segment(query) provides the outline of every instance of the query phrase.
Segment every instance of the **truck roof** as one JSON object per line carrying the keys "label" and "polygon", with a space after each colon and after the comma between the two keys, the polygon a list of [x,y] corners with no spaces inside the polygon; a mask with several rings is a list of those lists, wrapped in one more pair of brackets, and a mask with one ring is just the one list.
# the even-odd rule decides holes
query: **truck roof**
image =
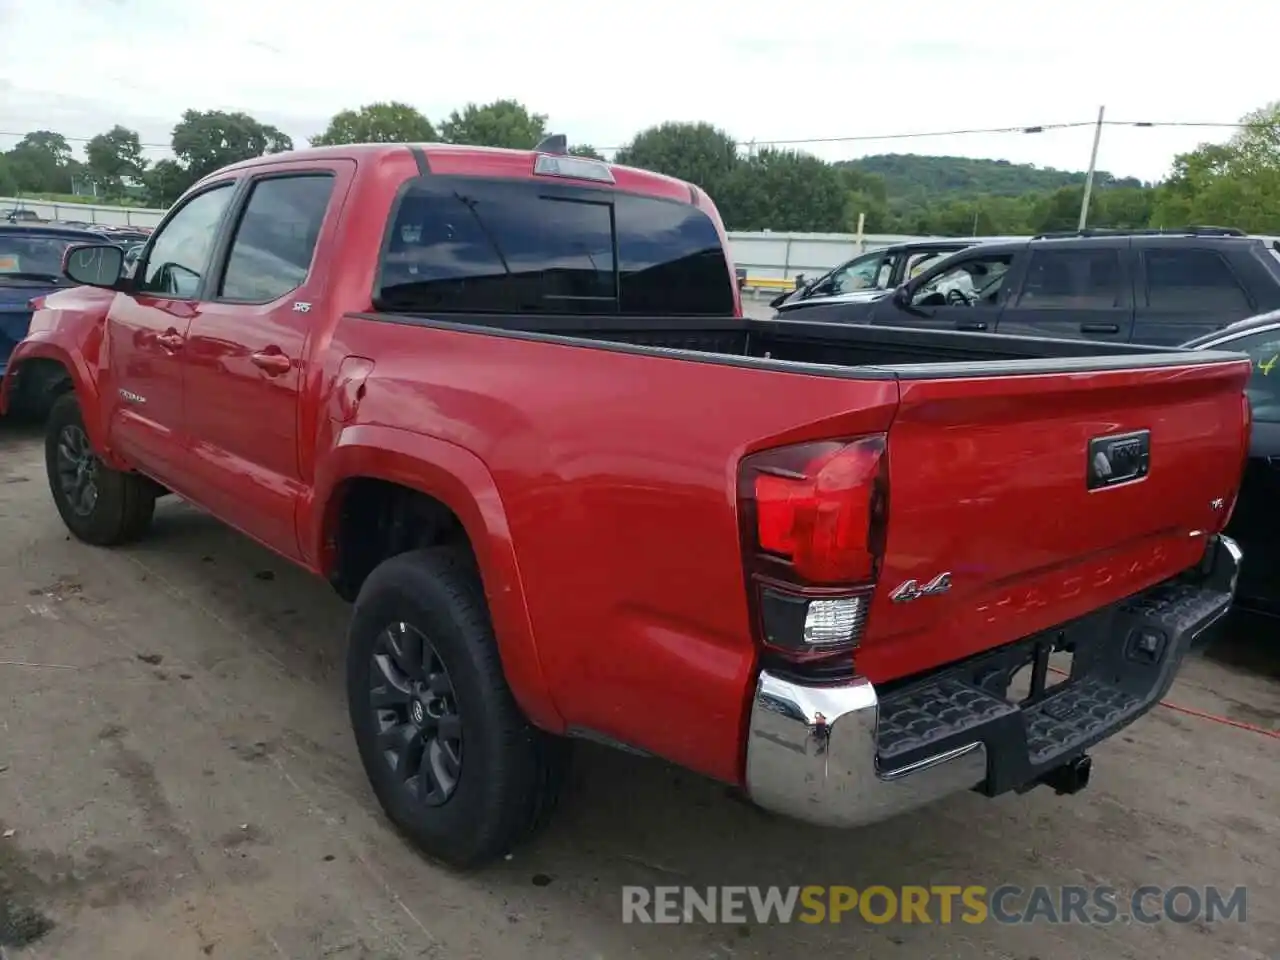
{"label": "truck roof", "polygon": [[603,188],[613,187],[631,192],[700,205],[705,194],[695,185],[663,174],[622,165],[533,149],[526,150],[438,143],[366,143],[360,144],[314,147],[255,157],[221,168],[216,175],[258,167],[301,161],[344,158],[366,163],[414,161],[423,174],[486,176],[517,179],[531,179],[539,156],[560,156],[574,160],[587,160],[612,174],[612,182],[583,177],[581,182],[592,182]]}

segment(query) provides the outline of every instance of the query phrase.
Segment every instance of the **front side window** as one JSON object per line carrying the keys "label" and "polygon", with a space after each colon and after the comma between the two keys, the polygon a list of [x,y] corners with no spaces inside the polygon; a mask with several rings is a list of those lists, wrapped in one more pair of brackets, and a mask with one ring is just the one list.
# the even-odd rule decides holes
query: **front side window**
{"label": "front side window", "polygon": [[332,175],[299,175],[261,180],[254,185],[235,233],[220,293],[223,299],[262,303],[276,299],[299,287],[306,279],[334,184]]}
{"label": "front side window", "polygon": [[969,258],[943,270],[923,283],[912,295],[912,304],[919,306],[938,306],[947,305],[976,307],[997,305],[1004,281],[1013,259],[1011,254],[991,254]]}
{"label": "front side window", "polygon": [[1018,303],[1019,308],[1044,309],[1097,309],[1116,307],[1122,300],[1121,268],[1119,251],[1104,249],[1040,250],[1033,251]]}
{"label": "front side window", "polygon": [[703,212],[690,205],[601,190],[554,187],[535,182],[435,177],[410,187],[398,206],[387,237],[376,301],[381,309],[408,311],[449,311],[483,313],[683,315],[733,314],[733,284],[716,227]]}
{"label": "front side window", "polygon": [[143,272],[135,289],[139,292],[182,298],[192,298],[198,295],[217,233],[233,192],[233,183],[224,183],[196,196],[186,203],[156,234]]}

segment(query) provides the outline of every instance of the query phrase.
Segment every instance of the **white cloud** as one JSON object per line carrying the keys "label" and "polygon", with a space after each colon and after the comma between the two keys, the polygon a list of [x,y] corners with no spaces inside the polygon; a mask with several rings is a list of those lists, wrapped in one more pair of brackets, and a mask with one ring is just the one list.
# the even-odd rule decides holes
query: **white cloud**
{"label": "white cloud", "polygon": [[[15,133],[42,127],[86,138],[118,122],[139,130],[145,141],[164,144],[183,109],[239,109],[280,126],[301,146],[337,110],[380,99],[408,100],[436,121],[464,102],[515,96],[576,141],[614,147],[647,125],[669,119],[712,121],[743,140],[798,139],[1090,121],[1101,102],[1114,120],[1229,121],[1277,96],[1271,46],[1280,15],[1274,0],[1227,0],[1182,6],[1150,0],[985,0],[978,4],[925,0],[905,6],[844,0],[742,0],[732,5],[706,0],[655,0],[627,5],[580,0],[435,4],[422,0],[378,0],[361,5],[329,0],[224,0],[199,7],[158,0],[0,0],[0,131]],[[830,160],[878,152],[940,153],[997,157],[1079,170],[1087,163],[1092,131],[1084,128],[1056,132],[814,144],[806,148]],[[1118,174],[1159,178],[1175,154],[1230,130],[1107,128],[1098,164]]]}

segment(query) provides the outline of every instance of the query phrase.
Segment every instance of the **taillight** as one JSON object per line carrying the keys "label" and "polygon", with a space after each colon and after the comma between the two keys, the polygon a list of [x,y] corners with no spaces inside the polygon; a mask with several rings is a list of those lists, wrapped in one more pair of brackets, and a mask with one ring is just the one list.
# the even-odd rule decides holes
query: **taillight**
{"label": "taillight", "polygon": [[750,600],[759,640],[767,650],[789,661],[810,663],[828,659],[845,661],[861,639],[873,590],[883,556],[888,506],[888,480],[885,436],[881,434],[848,441],[829,441],[788,446],[751,455],[742,461],[739,489]]}

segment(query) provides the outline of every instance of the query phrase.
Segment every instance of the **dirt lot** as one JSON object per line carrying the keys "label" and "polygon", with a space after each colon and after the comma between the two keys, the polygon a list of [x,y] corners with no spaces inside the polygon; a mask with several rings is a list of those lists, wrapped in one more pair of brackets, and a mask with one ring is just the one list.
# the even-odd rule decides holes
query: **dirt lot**
{"label": "dirt lot", "polygon": [[[62,960],[228,958],[629,958],[868,957],[1075,960],[1086,957],[1255,960],[1280,956],[1280,741],[1160,708],[1095,753],[1094,785],[1071,799],[1042,791],[990,801],[971,795],[866,831],[829,833],[766,817],[713,785],[664,765],[587,746],[580,750],[572,789],[550,833],[493,870],[463,877],[438,868],[412,852],[384,822],[364,779],[348,731],[340,672],[346,608],[326,587],[181,503],[162,504],[153,536],[139,547],[107,553],[70,541],[48,500],[38,436],[0,426],[0,955]],[[1248,885],[1246,923],[1085,926],[908,924],[623,926],[620,886],[670,884],[1063,884]],[[1280,724],[1280,647],[1272,634],[1240,635],[1187,667],[1170,700],[1273,730]]]}

